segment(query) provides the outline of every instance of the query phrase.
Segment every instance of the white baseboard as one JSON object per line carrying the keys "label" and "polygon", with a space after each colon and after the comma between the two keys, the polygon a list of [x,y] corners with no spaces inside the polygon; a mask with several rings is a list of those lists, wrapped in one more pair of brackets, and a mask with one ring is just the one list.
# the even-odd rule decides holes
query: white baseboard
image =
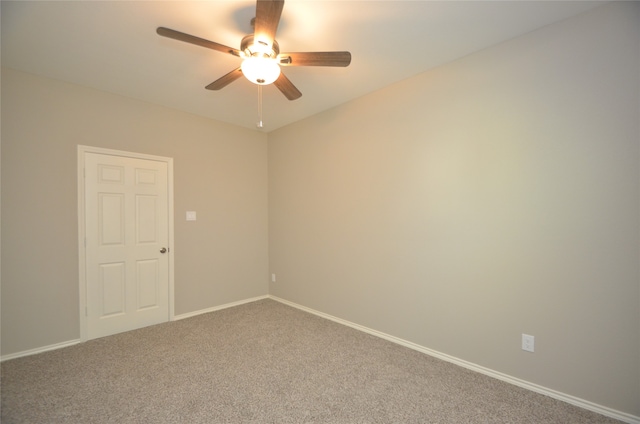
{"label": "white baseboard", "polygon": [[0,356],[0,362],[26,356],[28,356],[48,351],[60,349],[66,347],[72,346],[76,344],[81,343],[81,339],[78,339],[54,344],[38,348],[28,350],[6,355]]}
{"label": "white baseboard", "polygon": [[332,316],[275,296],[269,295],[270,299],[355,329],[403,346],[474,371],[497,379],[565,402],[629,424],[640,424],[640,417],[619,411],[579,398],[510,376],[452,356],[413,343],[354,323],[343,319]]}
{"label": "white baseboard", "polygon": [[217,311],[228,308],[269,298],[269,295],[264,295],[239,301],[200,310],[174,316],[172,321],[175,321],[192,317],[203,314]]}
{"label": "white baseboard", "polygon": [[[1,356],[0,358],[0,362],[26,356],[28,356],[44,352],[63,348],[84,342],[80,339],[75,340],[72,340],[19,352]],[[206,313],[220,310],[268,298],[270,297],[267,295],[257,297],[243,300],[218,306],[206,309],[179,315],[172,317],[174,321],[191,317]]]}
{"label": "white baseboard", "polygon": [[[510,376],[472,363],[381,332],[295,303],[272,295],[264,295],[188,313],[174,316],[173,321],[189,318],[195,316],[265,299],[271,299],[287,305],[335,322],[389,341],[480,373],[497,379],[565,402],[630,424],[640,424],[640,417],[619,411],[579,398]],[[21,357],[27,356],[71,346],[83,342],[77,339],[6,355],[0,356],[0,362]]]}

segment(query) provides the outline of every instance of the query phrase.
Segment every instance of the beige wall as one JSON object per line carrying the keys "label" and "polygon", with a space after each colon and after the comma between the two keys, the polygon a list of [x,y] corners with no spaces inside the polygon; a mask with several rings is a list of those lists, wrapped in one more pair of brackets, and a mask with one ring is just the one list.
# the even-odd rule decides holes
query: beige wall
{"label": "beige wall", "polygon": [[[640,417],[640,202],[639,147],[640,3],[614,4],[480,52],[269,134],[269,191],[270,271],[278,275],[269,293],[297,303],[533,383]],[[522,332],[536,336],[536,353],[523,352],[520,347]]]}
{"label": "beige wall", "polygon": [[[269,293],[515,377],[640,417],[640,173],[639,3],[609,5],[460,60],[277,131],[266,135],[97,91],[4,69],[2,73],[2,356],[79,338],[78,301],[76,145],[80,144],[173,157],[175,178],[175,313],[183,314]],[[521,332],[536,336],[535,354],[520,350]],[[184,222],[184,211],[197,210],[198,222]],[[277,273],[277,282],[268,287],[268,272]]]}
{"label": "beige wall", "polygon": [[[267,135],[219,123],[184,113],[77,86],[3,69],[2,82],[2,354],[6,355],[79,338],[77,186],[76,177],[78,144],[170,157],[174,158],[175,264],[175,314],[183,314],[267,294],[268,290],[267,222]],[[186,210],[196,210],[197,222],[185,222]]]}

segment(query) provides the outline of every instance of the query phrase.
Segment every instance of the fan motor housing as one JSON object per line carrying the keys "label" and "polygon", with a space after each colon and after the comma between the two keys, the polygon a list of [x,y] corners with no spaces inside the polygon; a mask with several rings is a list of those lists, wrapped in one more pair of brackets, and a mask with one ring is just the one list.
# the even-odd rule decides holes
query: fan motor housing
{"label": "fan motor housing", "polygon": [[255,41],[254,35],[248,35],[242,38],[240,50],[244,53],[246,57],[250,57],[259,55],[263,55],[263,57],[276,58],[280,52],[278,43],[275,39],[270,49],[267,44],[258,40],[259,41]]}

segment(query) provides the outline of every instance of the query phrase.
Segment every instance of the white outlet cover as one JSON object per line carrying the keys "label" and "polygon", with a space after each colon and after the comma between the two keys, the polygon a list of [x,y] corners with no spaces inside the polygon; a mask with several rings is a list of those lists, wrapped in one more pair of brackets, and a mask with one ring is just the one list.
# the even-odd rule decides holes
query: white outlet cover
{"label": "white outlet cover", "polygon": [[524,350],[530,352],[534,352],[534,344],[535,340],[533,335],[522,334],[522,350]]}
{"label": "white outlet cover", "polygon": [[186,220],[189,221],[196,221],[196,212],[194,211],[187,211],[186,214]]}

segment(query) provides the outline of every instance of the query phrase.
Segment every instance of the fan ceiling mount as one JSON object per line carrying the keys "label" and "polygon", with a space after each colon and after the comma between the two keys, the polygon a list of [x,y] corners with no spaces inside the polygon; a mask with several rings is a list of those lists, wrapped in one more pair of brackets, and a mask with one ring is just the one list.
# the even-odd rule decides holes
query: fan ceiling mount
{"label": "fan ceiling mount", "polygon": [[303,95],[281,71],[280,66],[313,66],[346,67],[351,63],[351,54],[347,51],[313,52],[298,52],[280,53],[280,48],[275,36],[284,4],[284,0],[256,0],[256,16],[251,22],[254,28],[254,33],[241,38],[240,50],[211,41],[164,27],[157,27],[157,33],[162,36],[200,46],[238,57],[243,59],[242,65],[223,76],[205,87],[210,90],[220,90],[243,75],[254,84],[265,85],[273,83],[289,100],[295,100]]}

